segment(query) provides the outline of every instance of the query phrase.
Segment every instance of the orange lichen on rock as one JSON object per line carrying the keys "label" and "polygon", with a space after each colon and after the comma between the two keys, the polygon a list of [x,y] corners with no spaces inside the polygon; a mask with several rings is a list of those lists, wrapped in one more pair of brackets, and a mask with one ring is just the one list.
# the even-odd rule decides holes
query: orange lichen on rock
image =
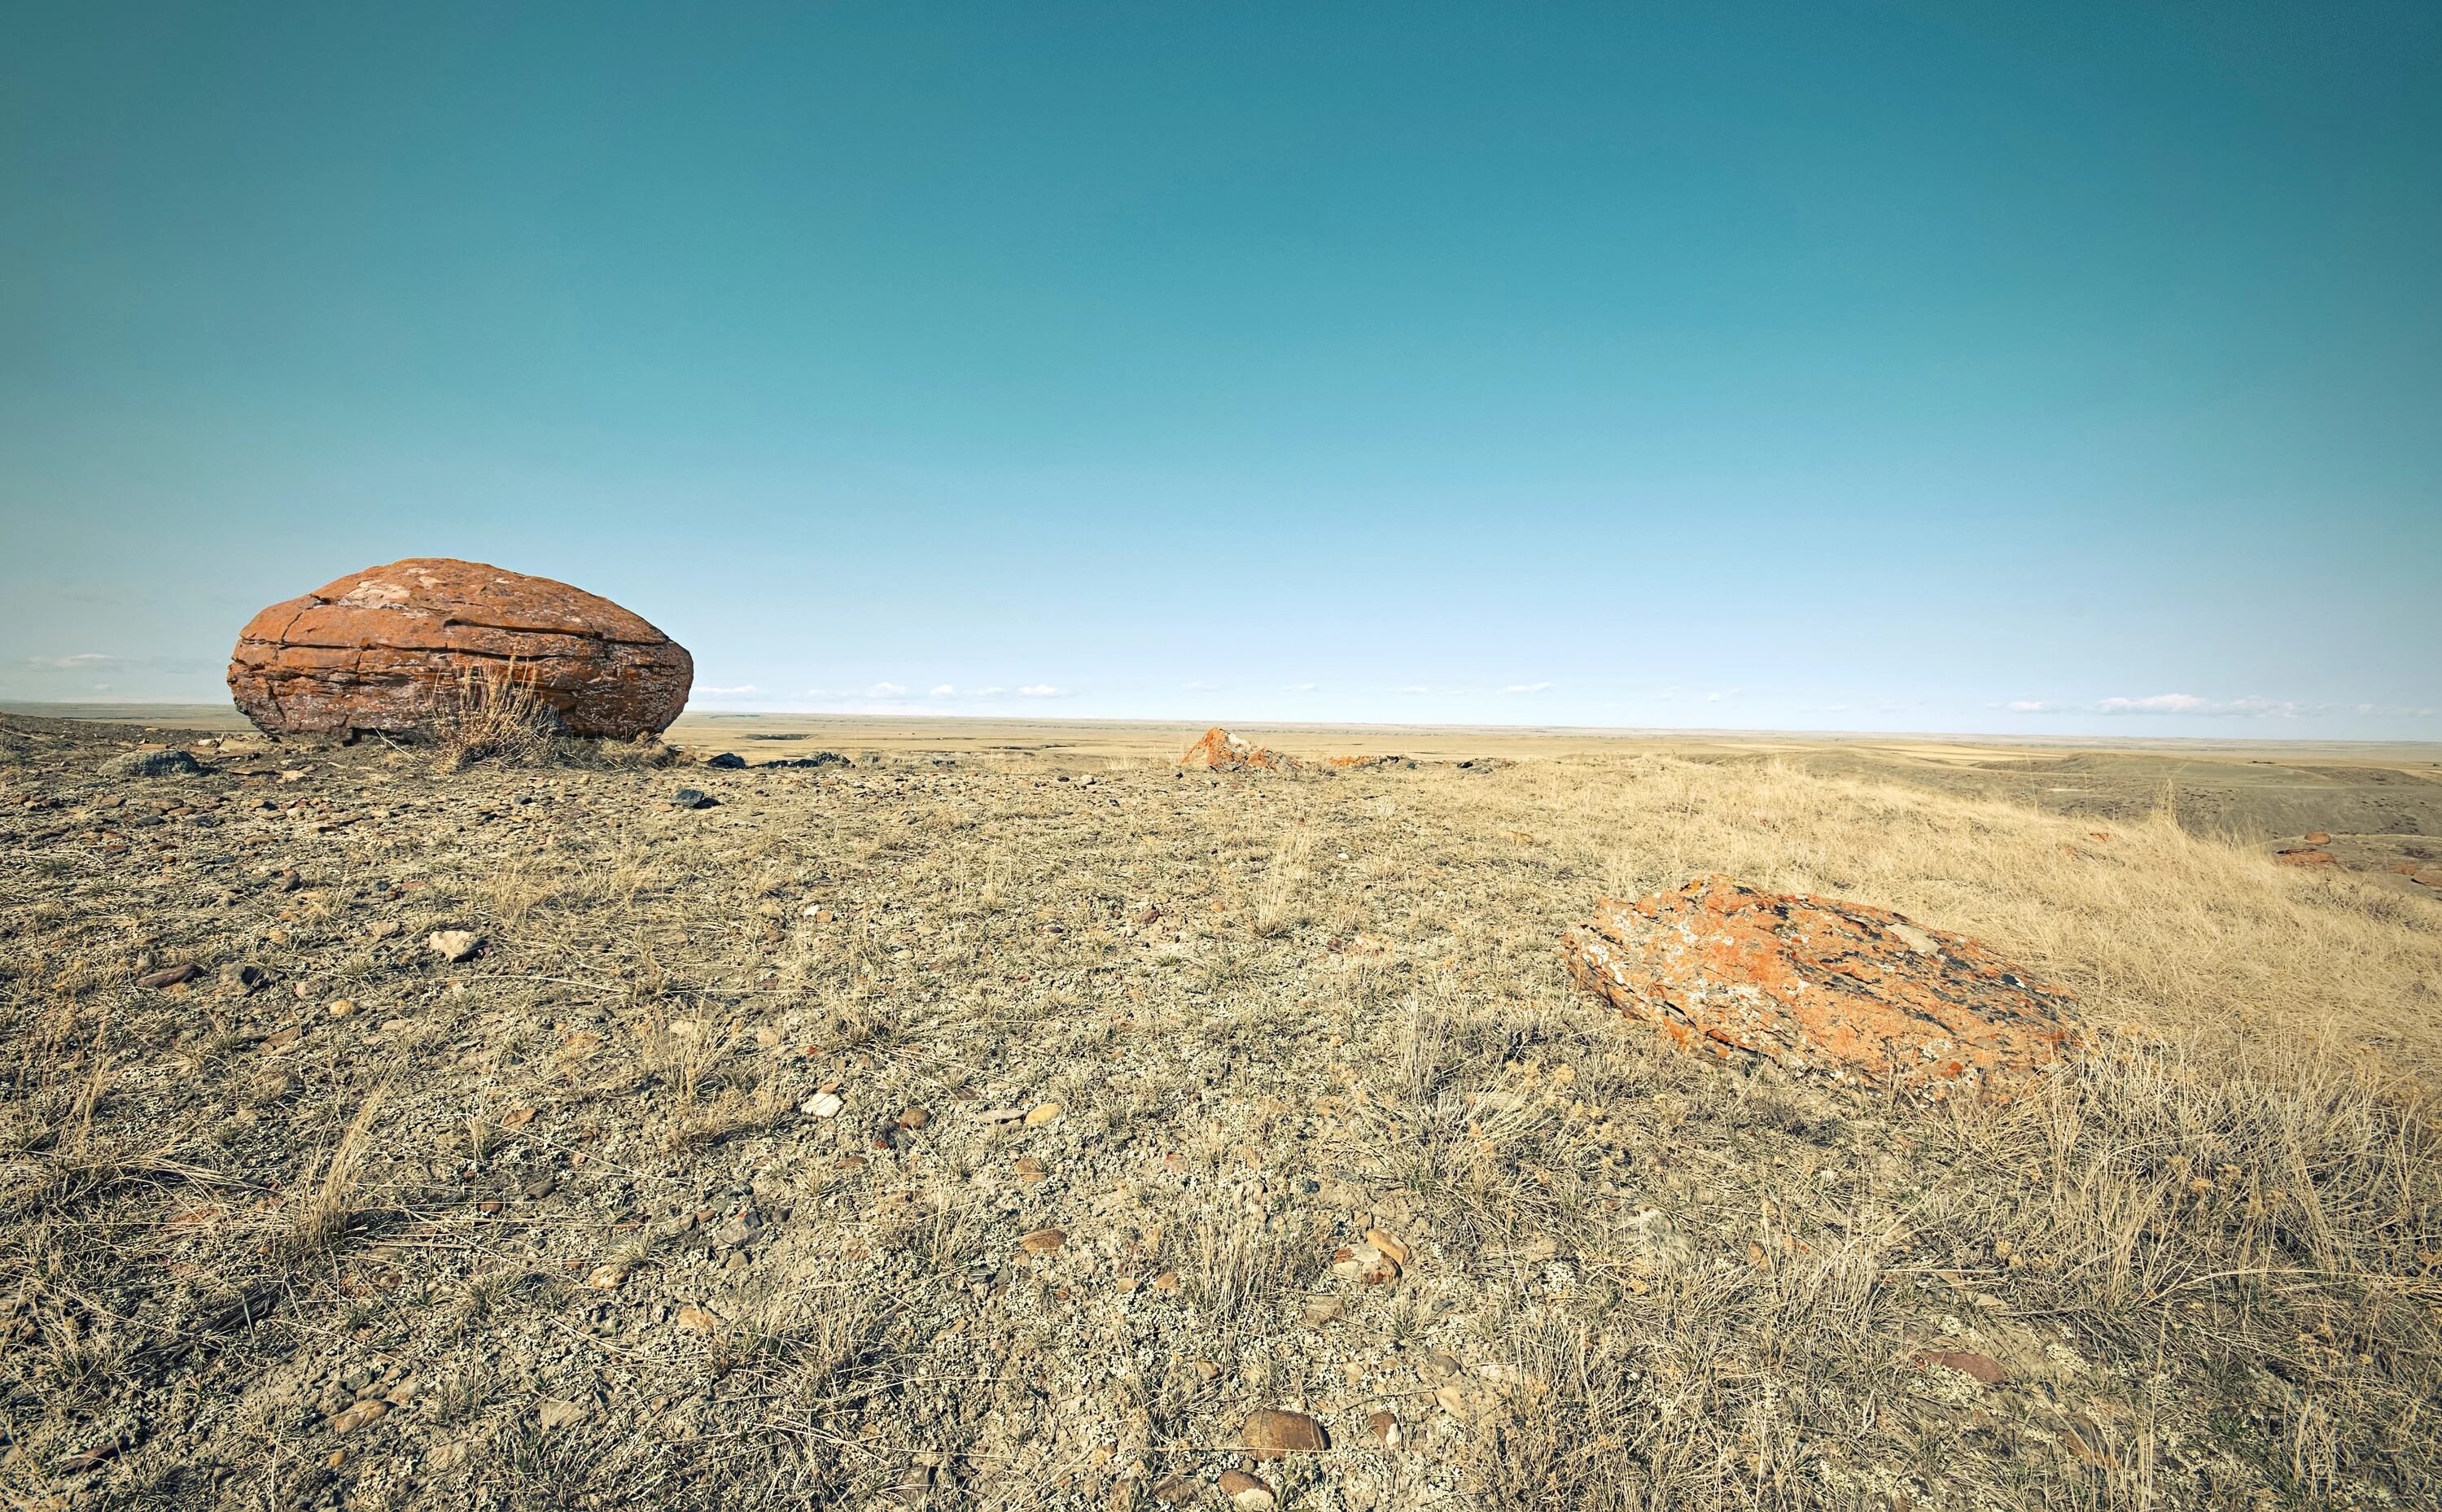
{"label": "orange lichen on rock", "polygon": [[1760,1056],[1789,1070],[1850,1084],[1889,1084],[1935,1099],[2017,1081],[2057,1061],[2081,1036],[2068,998],[2032,981],[1971,938],[1920,926],[1886,909],[1809,896],[1768,894],[1718,875],[1631,902],[1601,901],[1591,922],[1568,931],[1562,952],[1576,981],[1636,1020],[1656,1026],[1681,1047],[1722,1056]]}
{"label": "orange lichen on rock", "polygon": [[1182,767],[1221,772],[1252,771],[1291,771],[1300,764],[1292,758],[1256,744],[1217,726],[1211,729],[1181,756],[1179,763]]}

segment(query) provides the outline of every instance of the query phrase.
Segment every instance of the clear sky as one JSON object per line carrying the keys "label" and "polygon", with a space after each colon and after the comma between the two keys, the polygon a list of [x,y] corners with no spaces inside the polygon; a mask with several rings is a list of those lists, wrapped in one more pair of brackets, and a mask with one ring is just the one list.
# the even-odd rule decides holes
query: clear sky
{"label": "clear sky", "polygon": [[364,566],[413,555],[461,556],[571,581],[631,607],[695,650],[699,706],[1157,717],[2442,738],[2442,9],[2429,4],[1428,5],[17,5],[0,44],[0,698],[218,700],[228,646],[252,610]]}

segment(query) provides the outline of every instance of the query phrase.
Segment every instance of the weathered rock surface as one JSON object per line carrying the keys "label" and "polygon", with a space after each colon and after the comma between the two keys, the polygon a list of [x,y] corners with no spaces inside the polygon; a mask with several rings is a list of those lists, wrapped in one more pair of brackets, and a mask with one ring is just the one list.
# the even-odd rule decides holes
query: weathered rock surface
{"label": "weathered rock surface", "polygon": [[640,617],[606,600],[556,581],[451,558],[413,558],[352,574],[303,596],[266,608],[246,624],[233,652],[227,678],[236,703],[260,728],[270,734],[342,735],[352,730],[404,732],[426,726],[455,695],[462,679],[510,667],[574,734],[626,738],[665,729],[684,707],[694,670],[689,653]]}
{"label": "weathered rock surface", "polygon": [[2057,1061],[2081,1032],[2068,999],[2032,981],[1971,938],[1918,926],[1887,909],[1801,895],[1771,895],[1717,875],[1630,902],[1601,901],[1593,920],[1567,933],[1563,956],[1577,981],[1634,1019],[1657,1026],[1682,1047],[1722,1056],[1759,1055],[1788,1069],[1848,1083],[1893,1084],[1932,1098],[2010,1083]]}
{"label": "weathered rock surface", "polygon": [[1279,1409],[1260,1409],[1248,1415],[1243,1433],[1244,1445],[1250,1458],[1259,1461],[1280,1460],[1293,1453],[1318,1453],[1328,1449],[1328,1438],[1320,1422],[1304,1412]]}
{"label": "weathered rock surface", "polygon": [[2316,845],[2308,845],[2280,849],[2275,854],[2276,863],[2298,866],[2330,866],[2338,865],[2338,858],[2334,853]]}
{"label": "weathered rock surface", "polygon": [[1256,744],[1217,726],[1211,729],[1179,758],[1181,767],[1220,772],[1295,770],[1300,764],[1293,758]]}

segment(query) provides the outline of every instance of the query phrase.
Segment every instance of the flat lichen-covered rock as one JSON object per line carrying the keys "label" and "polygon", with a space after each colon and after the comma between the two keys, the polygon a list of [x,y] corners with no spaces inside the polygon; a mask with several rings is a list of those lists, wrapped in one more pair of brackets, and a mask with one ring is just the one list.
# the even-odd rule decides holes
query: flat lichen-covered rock
{"label": "flat lichen-covered rock", "polygon": [[1576,981],[1636,1020],[1655,1025],[1684,1049],[1767,1058],[1785,1069],[1857,1084],[1893,1085],[1933,1098],[2016,1081],[2058,1060],[2080,1033],[2068,998],[2036,984],[1971,938],[1916,925],[1889,910],[1812,896],[1769,894],[1717,875],[1628,902],[1602,901],[1591,922],[1568,931],[1562,951]]}
{"label": "flat lichen-covered rock", "polygon": [[625,738],[664,730],[684,707],[694,670],[689,653],[645,620],[615,604],[560,582],[454,558],[411,558],[349,574],[312,592],[263,610],[245,627],[232,655],[227,680],[239,709],[269,735],[343,735],[352,730],[403,732],[429,724],[465,678],[510,668],[573,734]]}

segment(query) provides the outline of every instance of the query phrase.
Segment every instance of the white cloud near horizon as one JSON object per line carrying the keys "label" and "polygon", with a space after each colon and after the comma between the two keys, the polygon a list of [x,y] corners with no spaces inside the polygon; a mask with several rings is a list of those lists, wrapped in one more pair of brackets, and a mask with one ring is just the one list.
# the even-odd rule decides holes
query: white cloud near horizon
{"label": "white cloud near horizon", "polygon": [[1553,684],[1549,680],[1531,683],[1507,684],[1499,691],[1505,695],[1534,694],[1549,689]]}
{"label": "white cloud near horizon", "polygon": [[2300,703],[2251,696],[2225,701],[2215,701],[2185,693],[2169,693],[2140,697],[2112,697],[2102,700],[2096,709],[2105,715],[2154,714],[2216,716],[2259,716],[2294,717],[2304,709]]}

